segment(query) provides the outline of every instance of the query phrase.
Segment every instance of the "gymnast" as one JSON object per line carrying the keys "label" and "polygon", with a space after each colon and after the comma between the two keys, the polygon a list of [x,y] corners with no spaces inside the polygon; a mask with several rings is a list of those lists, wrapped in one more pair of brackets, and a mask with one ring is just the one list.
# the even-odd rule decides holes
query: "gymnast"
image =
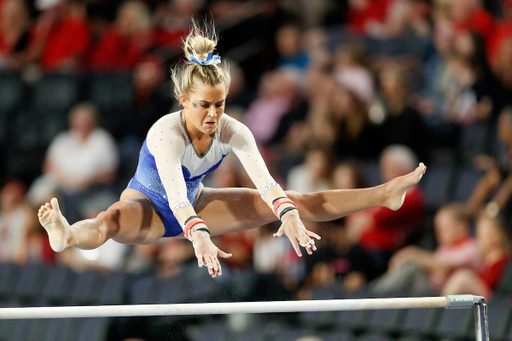
{"label": "gymnast", "polygon": [[[301,221],[330,221],[367,208],[384,206],[396,211],[402,205],[407,189],[419,181],[427,168],[421,163],[413,172],[376,187],[350,190],[332,190],[306,194],[283,190],[272,178],[259,152],[252,133],[245,125],[224,113],[224,106],[230,83],[229,67],[220,63],[220,56],[212,55],[218,39],[212,23],[206,23],[202,28],[194,22],[192,30],[184,41],[184,52],[187,60],[174,66],[171,71],[175,95],[183,109],[163,116],[151,127],[141,148],[138,166],[134,175],[118,201],[92,219],[82,220],[71,225],[61,213],[57,199],[53,198],[38,210],[39,222],[47,231],[52,249],[58,253],[69,247],[84,249],[97,248],[111,238],[119,243],[144,244],[156,242],[159,238],[183,236],[192,242],[199,267],[206,266],[210,275],[214,277],[222,274],[220,259],[232,256],[214,245],[209,237],[261,226],[279,220],[281,224],[274,237],[287,236],[298,256],[302,256],[301,246],[310,254],[316,251],[315,240],[321,237],[306,229]],[[257,189],[241,188],[205,188],[201,183],[205,175],[215,170],[230,151],[234,152],[247,172]]]}

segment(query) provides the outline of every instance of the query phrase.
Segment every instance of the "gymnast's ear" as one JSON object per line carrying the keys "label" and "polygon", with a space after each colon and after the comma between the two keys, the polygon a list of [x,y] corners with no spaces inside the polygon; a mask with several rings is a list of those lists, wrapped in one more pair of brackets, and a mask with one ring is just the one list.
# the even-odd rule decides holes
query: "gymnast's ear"
{"label": "gymnast's ear", "polygon": [[185,94],[181,94],[180,97],[180,104],[184,107],[186,107],[187,98],[186,98]]}

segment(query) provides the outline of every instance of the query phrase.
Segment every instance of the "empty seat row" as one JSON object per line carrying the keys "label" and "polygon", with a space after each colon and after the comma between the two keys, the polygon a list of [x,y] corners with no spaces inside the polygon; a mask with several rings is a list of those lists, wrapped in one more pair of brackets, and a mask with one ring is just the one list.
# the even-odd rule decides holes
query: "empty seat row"
{"label": "empty seat row", "polygon": [[86,100],[94,102],[99,108],[101,112],[111,112],[115,110],[123,110],[128,108],[133,100],[134,89],[131,75],[123,73],[107,74],[95,73],[80,77],[75,75],[59,74],[46,74],[32,86],[25,84],[18,74],[0,73],[0,97],[4,99],[0,105],[0,116],[14,113],[24,108],[29,108],[46,112],[66,112],[75,103]]}

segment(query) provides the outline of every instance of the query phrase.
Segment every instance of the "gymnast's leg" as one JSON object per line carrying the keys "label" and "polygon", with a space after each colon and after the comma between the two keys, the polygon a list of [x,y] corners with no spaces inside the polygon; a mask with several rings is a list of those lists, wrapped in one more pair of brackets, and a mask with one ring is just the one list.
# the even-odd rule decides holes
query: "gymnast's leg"
{"label": "gymnast's leg", "polygon": [[[312,221],[316,222],[329,221],[366,209],[379,206],[384,206],[394,210],[399,209],[403,203],[407,189],[419,182],[425,171],[425,167],[422,163],[416,170],[406,175],[399,177],[379,186],[369,188],[348,190],[332,190],[303,194],[292,191],[286,191],[287,196],[297,204],[300,216],[303,221]],[[195,210],[203,219],[210,229],[213,235],[217,235],[257,227],[278,220],[273,212],[261,198],[257,190],[242,188],[226,188],[220,189],[204,188],[195,204]]]}
{"label": "gymnast's leg", "polygon": [[106,211],[99,213],[97,217],[80,221],[70,225],[61,213],[57,199],[53,199],[41,207],[38,212],[39,221],[48,233],[51,247],[54,251],[60,252],[71,245],[83,249],[95,249],[111,238],[121,243],[130,244],[146,244],[155,242],[165,234],[165,228],[161,219],[156,212],[149,200],[135,190],[127,189],[122,194],[120,200],[109,207]]}

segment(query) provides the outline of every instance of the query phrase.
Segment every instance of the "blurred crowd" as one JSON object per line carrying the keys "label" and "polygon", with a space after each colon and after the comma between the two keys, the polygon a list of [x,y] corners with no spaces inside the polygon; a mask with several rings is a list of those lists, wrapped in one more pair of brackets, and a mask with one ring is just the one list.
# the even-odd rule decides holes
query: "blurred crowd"
{"label": "blurred crowd", "polygon": [[[272,238],[278,224],[215,238],[215,244],[234,256],[223,263],[228,273],[254,273],[260,299],[312,299],[319,288],[335,287],[344,292],[367,290],[371,295],[408,294],[414,295],[472,293],[490,298],[503,284],[509,260],[512,217],[512,0],[327,0],[305,1],[267,0],[128,0],[0,0],[0,69],[3,74],[17,74],[27,86],[33,86],[47,75],[68,75],[82,79],[94,74],[129,74],[134,88],[129,106],[105,112],[86,96],[79,96],[68,111],[68,129],[56,133],[45,147],[43,163],[34,166],[38,174],[4,174],[0,197],[0,261],[24,264],[31,262],[60,263],[79,271],[92,268],[104,271],[124,271],[131,274],[152,273],[162,277],[179,276],[185,267],[197,266],[191,244],[185,240],[170,238],[153,245],[121,245],[110,241],[96,250],[69,250],[57,255],[49,249],[46,235],[36,219],[37,207],[53,196],[59,197],[69,222],[92,217],[113,203],[131,176],[147,129],[159,117],[179,108],[172,98],[167,67],[180,60],[180,42],[190,27],[190,18],[214,18],[220,33],[219,54],[231,64],[232,82],[225,113],[244,122],[252,130],[273,177],[286,189],[302,192],[374,186],[411,171],[422,161],[428,166],[424,180],[407,192],[402,209],[395,211],[379,207],[329,222],[306,225],[323,237],[314,255],[298,259],[286,238]],[[234,156],[229,156],[204,184],[212,187],[254,186]],[[18,142],[9,135],[3,147]]]}

